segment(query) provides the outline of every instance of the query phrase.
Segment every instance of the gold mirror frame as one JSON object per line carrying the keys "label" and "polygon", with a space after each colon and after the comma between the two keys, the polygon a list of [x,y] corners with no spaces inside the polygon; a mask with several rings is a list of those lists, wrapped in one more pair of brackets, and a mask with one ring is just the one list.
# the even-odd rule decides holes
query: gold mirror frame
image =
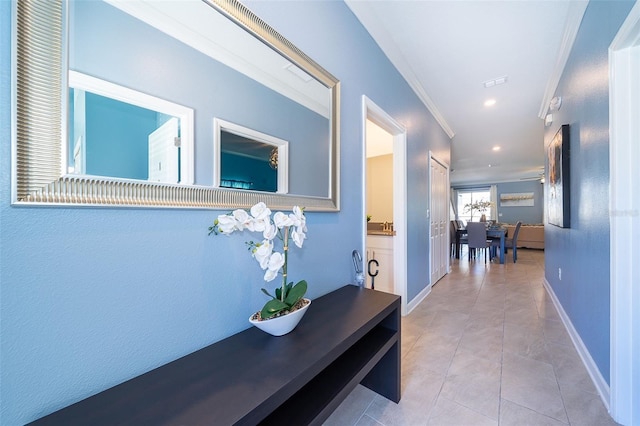
{"label": "gold mirror frame", "polygon": [[64,95],[67,89],[66,34],[66,8],[63,0],[34,1],[20,0],[13,2],[13,53],[12,124],[12,205],[102,206],[184,208],[246,208],[262,200],[272,208],[288,209],[295,205],[303,206],[309,211],[339,211],[339,109],[340,86],[339,81],[248,9],[236,0],[202,0],[326,86],[331,91],[330,170],[329,197],[318,197],[245,191],[189,185],[167,184],[112,178],[67,175],[64,169],[63,153],[66,136],[66,99]]}

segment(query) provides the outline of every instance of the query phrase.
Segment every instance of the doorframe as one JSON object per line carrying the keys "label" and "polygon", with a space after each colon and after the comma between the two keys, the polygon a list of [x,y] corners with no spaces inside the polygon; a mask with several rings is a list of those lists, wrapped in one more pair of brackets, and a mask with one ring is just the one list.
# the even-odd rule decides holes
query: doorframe
{"label": "doorframe", "polygon": [[[401,307],[402,315],[407,315],[408,311],[407,306],[407,213],[406,205],[407,203],[406,128],[394,119],[364,94],[362,100],[362,109],[361,128],[363,137],[362,146],[362,179],[363,183],[362,198],[362,209],[366,211],[366,188],[367,190],[366,146],[367,141],[366,128],[367,118],[393,136],[393,222],[395,234],[393,238],[394,262],[394,293],[401,296]],[[363,219],[363,247],[366,247],[367,225]],[[360,217],[365,218],[365,211]]]}
{"label": "doorframe", "polygon": [[636,167],[640,159],[640,149],[636,143],[640,138],[640,124],[637,119],[640,114],[640,86],[636,76],[640,74],[640,3],[636,2],[609,48],[609,67],[610,171],[610,338],[610,382],[609,405],[610,414],[616,422],[623,424],[640,424],[640,406],[636,403],[640,398],[640,367],[637,362],[640,351],[640,289],[636,286],[640,281],[640,268],[633,258],[640,250],[640,196],[640,168]]}

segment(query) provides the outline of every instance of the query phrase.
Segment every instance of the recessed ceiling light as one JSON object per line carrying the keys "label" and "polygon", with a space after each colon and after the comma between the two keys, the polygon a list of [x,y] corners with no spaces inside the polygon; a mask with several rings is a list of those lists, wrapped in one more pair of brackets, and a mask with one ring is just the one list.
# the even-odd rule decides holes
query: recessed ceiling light
{"label": "recessed ceiling light", "polygon": [[491,149],[494,151],[500,151],[501,149],[501,147],[496,145],[497,146],[495,146]]}
{"label": "recessed ceiling light", "polygon": [[496,104],[496,100],[494,99],[490,99],[486,101],[485,100],[484,105],[485,107],[489,107],[494,105]]}

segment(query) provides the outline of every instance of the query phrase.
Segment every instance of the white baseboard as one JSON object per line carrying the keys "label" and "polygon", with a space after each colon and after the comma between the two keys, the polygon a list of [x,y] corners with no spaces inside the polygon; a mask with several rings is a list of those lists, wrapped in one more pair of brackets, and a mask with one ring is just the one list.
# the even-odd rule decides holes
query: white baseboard
{"label": "white baseboard", "polygon": [[426,298],[431,291],[431,284],[428,284],[422,291],[407,304],[407,312],[402,315],[407,315]]}
{"label": "white baseboard", "polygon": [[544,286],[549,294],[558,313],[574,345],[602,400],[608,412],[609,410],[610,388],[600,372],[589,352],[555,294],[551,286],[545,278],[544,281]]}

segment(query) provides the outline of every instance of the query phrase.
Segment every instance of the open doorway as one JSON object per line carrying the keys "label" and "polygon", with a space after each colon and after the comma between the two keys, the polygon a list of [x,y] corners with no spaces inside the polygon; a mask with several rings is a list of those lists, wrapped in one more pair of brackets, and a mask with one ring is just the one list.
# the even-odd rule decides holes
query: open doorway
{"label": "open doorway", "polygon": [[[407,312],[406,288],[407,282],[407,259],[406,255],[407,233],[406,204],[407,199],[406,166],[406,129],[364,95],[363,100],[362,125],[364,138],[363,149],[363,205],[366,210],[370,206],[367,194],[368,174],[367,152],[369,141],[374,145],[373,138],[376,134],[383,139],[382,146],[387,145],[386,161],[388,168],[386,178],[382,179],[382,183],[377,180],[371,183],[378,186],[371,191],[380,190],[380,185],[387,184],[387,200],[391,200],[392,208],[378,214],[382,225],[379,230],[378,235],[386,239],[387,247],[384,253],[379,251],[375,252],[375,257],[380,257],[382,253],[388,267],[384,273],[388,274],[387,283],[383,285],[381,275],[374,278],[376,289],[392,292],[402,297],[402,312],[405,316]],[[366,217],[369,213],[365,211],[363,215],[363,244],[365,248],[369,242]],[[377,220],[371,213],[371,220]],[[368,272],[367,263],[364,272]],[[389,201],[385,202],[389,208]]]}
{"label": "open doorway", "polygon": [[[390,293],[395,293],[394,278],[393,239],[396,233],[394,228],[393,181],[394,170],[393,165],[393,135],[386,131],[371,120],[366,119],[366,146],[365,150],[366,164],[366,208],[367,228],[365,258],[368,273],[366,277],[367,287]],[[372,258],[375,262],[371,263]]]}

